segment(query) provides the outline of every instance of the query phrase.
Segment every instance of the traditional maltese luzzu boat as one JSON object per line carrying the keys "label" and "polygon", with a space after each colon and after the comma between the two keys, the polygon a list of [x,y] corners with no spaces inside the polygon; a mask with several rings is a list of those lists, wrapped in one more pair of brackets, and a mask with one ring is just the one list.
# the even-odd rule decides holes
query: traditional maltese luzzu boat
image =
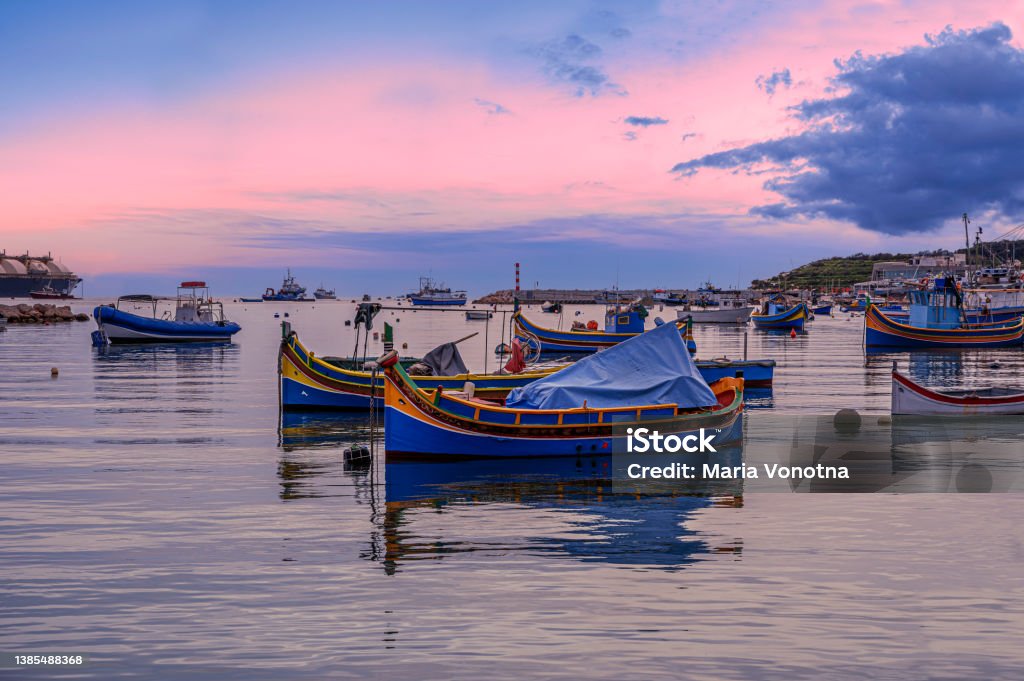
{"label": "traditional maltese luzzu boat", "polygon": [[1024,318],[1017,317],[1010,321],[983,323],[970,323],[964,309],[960,290],[952,279],[936,278],[932,289],[911,292],[909,316],[905,321],[897,321],[870,303],[865,316],[865,344],[867,348],[878,347],[903,349],[926,348],[985,348],[1019,346],[1024,342]]}
{"label": "traditional maltese luzzu boat", "polygon": [[776,329],[787,329],[802,330],[809,315],[809,308],[802,302],[791,304],[787,303],[780,295],[765,302],[760,309],[751,314],[750,318],[756,328],[769,330]]}
{"label": "traditional maltese luzzu boat", "polygon": [[665,324],[512,392],[503,407],[440,387],[430,390],[418,387],[403,369],[396,353],[388,353],[378,360],[385,373],[385,448],[388,457],[529,457],[610,454],[615,446],[624,447],[627,427],[636,426],[682,437],[713,428],[717,445],[742,438],[743,379],[728,377],[709,385],[703,380],[674,324]]}
{"label": "traditional maltese luzzu boat", "polygon": [[[375,377],[365,366],[365,360],[333,357],[319,357],[305,347],[289,324],[282,324],[283,333],[278,355],[278,366],[280,381],[280,402],[282,410],[293,411],[369,410],[372,401],[375,408],[383,407],[384,381],[382,374]],[[467,371],[454,344],[445,344],[434,350],[438,355],[447,354],[447,361],[437,370],[444,371],[444,375],[410,376],[409,380],[418,386],[435,388],[440,385],[444,390],[461,390],[467,382],[472,383],[477,397],[489,400],[503,400],[514,388],[526,385],[559,369],[559,365],[527,370],[520,373],[471,373]],[[421,359],[404,359],[402,364],[409,365]],[[424,359],[430,359],[430,352]]]}

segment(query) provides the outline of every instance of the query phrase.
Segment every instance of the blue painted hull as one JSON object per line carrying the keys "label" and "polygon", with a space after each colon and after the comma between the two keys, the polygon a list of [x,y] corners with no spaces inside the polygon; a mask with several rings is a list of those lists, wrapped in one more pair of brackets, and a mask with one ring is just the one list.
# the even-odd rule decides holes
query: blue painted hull
{"label": "blue painted hull", "polygon": [[751,320],[756,328],[761,329],[794,329],[799,331],[803,329],[807,318],[807,307],[801,303],[783,311],[775,314],[756,314],[751,315]]}
{"label": "blue painted hull", "polygon": [[[421,455],[482,458],[527,457],[574,457],[582,455],[611,454],[616,446],[623,452],[627,439],[608,436],[590,437],[530,438],[499,436],[440,429],[404,414],[393,407],[388,407],[385,412],[386,446],[389,458],[394,456],[392,452],[407,456]],[[742,437],[742,412],[738,412],[735,417],[715,438],[716,444],[739,441]],[[695,430],[677,432],[681,435],[699,432]]]}
{"label": "blue painted hull", "polygon": [[865,346],[870,347],[882,347],[900,349],[967,348],[986,348],[1019,347],[1024,341],[1024,326],[1018,322],[958,329],[926,328],[914,327],[892,319],[873,306],[865,314]]}
{"label": "blue painted hull", "polygon": [[814,315],[829,316],[831,313],[833,305],[825,305],[812,308],[812,311]]}
{"label": "blue painted hull", "polygon": [[95,308],[93,314],[100,331],[111,344],[128,343],[214,342],[229,342],[234,334],[240,331],[240,326],[233,322],[214,323],[192,322],[178,322],[169,320],[155,319],[121,311],[109,306],[100,306]]}
{"label": "blue painted hull", "polygon": [[467,300],[464,298],[440,299],[432,298],[422,298],[414,296],[410,296],[409,299],[413,305],[420,306],[462,306],[466,304]]}

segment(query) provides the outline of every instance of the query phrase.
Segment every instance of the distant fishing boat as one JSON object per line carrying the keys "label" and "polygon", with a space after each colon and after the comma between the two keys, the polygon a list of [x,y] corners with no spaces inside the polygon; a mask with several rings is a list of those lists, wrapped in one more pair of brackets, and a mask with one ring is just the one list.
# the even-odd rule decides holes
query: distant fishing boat
{"label": "distant fishing boat", "polygon": [[486,320],[492,318],[493,314],[490,310],[467,310],[465,313],[466,320]]}
{"label": "distant fishing boat", "polygon": [[830,302],[829,304],[820,305],[816,306],[810,308],[810,311],[816,316],[830,316],[833,306]]}
{"label": "distant fishing boat", "polygon": [[547,313],[552,313],[557,314],[563,312],[563,305],[559,302],[544,302],[541,307],[542,312]]}
{"label": "distant fishing boat", "polygon": [[[179,286],[176,299],[149,295],[127,295],[119,297],[114,305],[100,305],[92,311],[98,327],[93,333],[93,344],[98,345],[129,343],[208,342],[230,342],[232,336],[240,330],[240,325],[225,319],[222,303],[213,300],[205,283],[201,281],[185,281]],[[158,304],[166,300],[176,300],[174,319],[158,317]],[[150,317],[121,310],[122,305],[137,309],[141,306],[151,308]]]}
{"label": "distant fishing boat", "polygon": [[291,302],[307,302],[315,299],[303,297],[307,289],[297,283],[289,268],[281,286],[278,290],[268,287],[261,298],[240,298],[241,302],[251,303],[252,302],[268,302],[272,301],[276,302],[280,301]]}
{"label": "distant fishing boat", "polygon": [[335,289],[327,289],[322,285],[314,291],[314,298],[317,300],[336,300],[337,298]]}
{"label": "distant fishing boat", "polygon": [[416,293],[410,293],[407,297],[413,305],[424,306],[465,305],[467,301],[466,291],[458,290],[453,292],[451,289],[435,283],[430,277],[420,277],[420,290]]}
{"label": "distant fishing boat", "polygon": [[626,428],[636,425],[683,437],[714,429],[716,445],[742,439],[743,380],[728,377],[709,387],[697,371],[675,325],[667,324],[618,344],[512,393],[504,407],[442,389],[420,389],[406,373],[393,350],[379,359],[385,375],[385,455],[426,459],[440,457],[527,457],[576,456],[611,452],[624,444]]}
{"label": "distant fishing boat", "polygon": [[921,348],[955,347],[982,348],[1017,346],[1024,343],[1024,317],[1004,322],[972,323],[967,321],[960,290],[952,279],[940,277],[935,279],[932,288],[910,292],[910,307],[906,322],[897,321],[874,305],[869,305],[865,317],[865,343],[866,347]]}
{"label": "distant fishing boat", "polygon": [[975,416],[996,415],[1024,415],[1024,389],[993,387],[971,389],[939,390],[924,387],[898,372],[897,365],[894,361],[892,375],[891,414],[896,415],[923,415]]}
{"label": "distant fishing boat", "polygon": [[31,291],[29,295],[34,299],[73,299],[75,298],[72,292],[57,290],[50,286],[46,285],[40,289]]}
{"label": "distant fishing boat", "polygon": [[541,354],[556,353],[589,353],[608,348],[643,332],[648,311],[642,305],[634,304],[627,306],[612,306],[606,311],[604,332],[598,330],[596,323],[587,326],[575,321],[572,329],[567,331],[552,329],[538,325],[524,316],[521,311],[515,313],[512,318],[513,327],[518,335],[533,346],[539,346]]}
{"label": "distant fishing boat", "polygon": [[[365,368],[368,358],[344,358],[315,355],[303,345],[289,323],[283,322],[282,337],[277,358],[280,381],[280,404],[283,410],[369,410],[372,392],[376,408],[383,407],[384,385],[383,375],[378,375],[375,390],[372,372]],[[424,388],[435,388],[440,386],[446,390],[462,390],[468,382],[473,384],[476,397],[487,400],[502,400],[514,388],[525,385],[556,370],[560,366],[549,366],[516,374],[506,373],[481,374],[464,371],[456,371],[449,375],[425,375],[409,377],[414,383]],[[401,364],[407,368],[424,360],[419,358],[401,358]]]}
{"label": "distant fishing boat", "polygon": [[695,324],[729,324],[746,323],[754,309],[753,305],[748,304],[737,292],[728,294],[718,289],[708,290],[703,288],[698,298],[689,302],[683,308],[677,311],[677,317],[682,319],[690,316]]}
{"label": "distant fishing boat", "polygon": [[787,329],[802,330],[810,312],[803,302],[791,303],[787,302],[782,296],[776,296],[764,302],[760,310],[753,313],[750,318],[756,328],[768,330],[777,329]]}
{"label": "distant fishing boat", "polygon": [[687,304],[688,299],[685,294],[681,295],[675,292],[666,291],[661,289],[658,289],[653,292],[652,299],[653,303],[657,305],[678,306]]}

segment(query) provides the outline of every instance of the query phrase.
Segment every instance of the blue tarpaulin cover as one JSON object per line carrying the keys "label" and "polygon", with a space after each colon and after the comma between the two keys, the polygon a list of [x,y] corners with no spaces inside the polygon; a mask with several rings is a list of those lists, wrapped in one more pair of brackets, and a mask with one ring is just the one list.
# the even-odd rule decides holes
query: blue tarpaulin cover
{"label": "blue tarpaulin cover", "polygon": [[521,409],[567,409],[583,407],[584,400],[590,408],[601,408],[675,403],[683,408],[715,405],[718,401],[692,360],[675,324],[665,324],[581,360],[549,376],[512,391],[506,400],[506,406]]}

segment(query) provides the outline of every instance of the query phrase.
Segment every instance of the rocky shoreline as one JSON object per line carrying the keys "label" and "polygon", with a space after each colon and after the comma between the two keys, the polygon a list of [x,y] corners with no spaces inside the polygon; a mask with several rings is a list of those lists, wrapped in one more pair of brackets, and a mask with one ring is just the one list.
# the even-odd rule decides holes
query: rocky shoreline
{"label": "rocky shoreline", "polygon": [[89,315],[82,313],[73,313],[69,305],[57,306],[53,304],[38,304],[0,305],[0,317],[4,317],[11,324],[41,324],[59,322],[86,321],[90,319]]}

